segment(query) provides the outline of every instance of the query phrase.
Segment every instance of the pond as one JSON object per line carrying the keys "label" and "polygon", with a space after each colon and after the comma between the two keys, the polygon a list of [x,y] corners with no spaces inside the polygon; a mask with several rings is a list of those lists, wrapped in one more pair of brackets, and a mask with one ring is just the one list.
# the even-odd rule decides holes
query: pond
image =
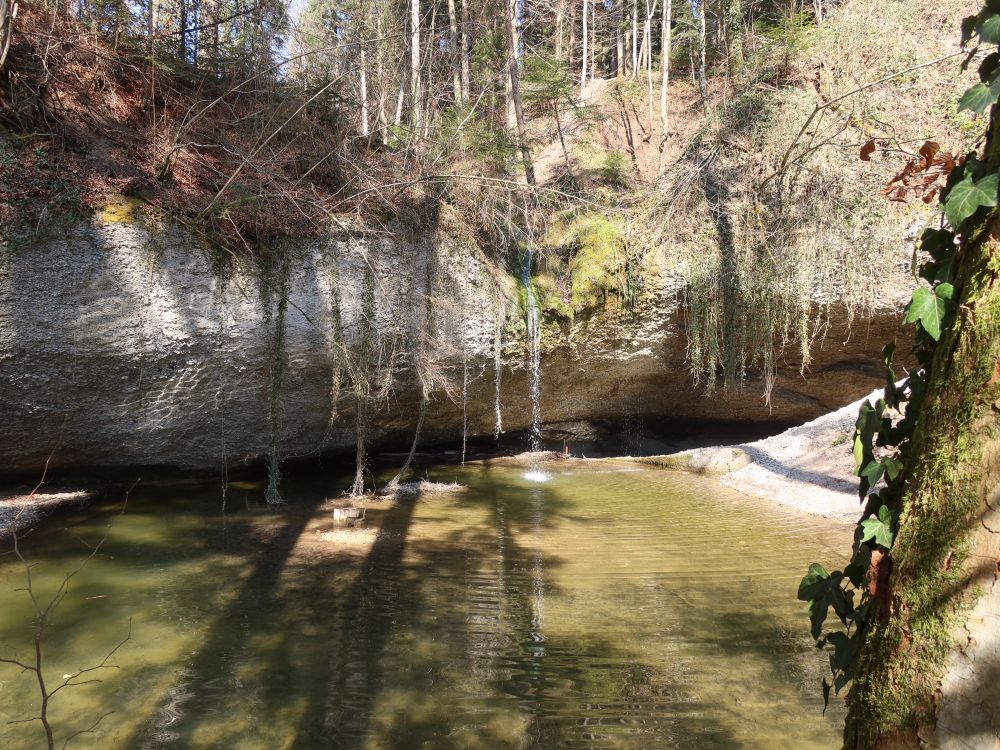
{"label": "pond", "polygon": [[[72,733],[98,726],[73,738],[70,748],[720,748],[838,748],[842,709],[834,704],[824,717],[820,689],[825,659],[812,647],[803,603],[795,601],[795,588],[809,561],[836,560],[851,532],[845,526],[747,499],[720,488],[708,478],[626,464],[567,462],[535,470],[509,465],[442,466],[428,472],[431,479],[463,483],[463,490],[370,504],[365,531],[330,533],[332,525],[319,503],[343,490],[344,478],[287,477],[282,489],[288,505],[275,511],[263,505],[264,483],[233,483],[223,497],[219,484],[138,484],[121,513],[122,495],[48,519],[23,541],[39,598],[45,600],[110,527],[101,552],[75,577],[46,634],[42,654],[50,689],[69,673],[97,664],[132,630],[108,663],[118,667],[86,674],[102,681],[60,691],[49,708],[58,746]],[[45,747],[40,723],[7,723],[38,714],[38,691],[34,676],[0,663],[0,747],[14,750]],[[0,657],[33,658],[23,568],[8,554],[0,558]]]}

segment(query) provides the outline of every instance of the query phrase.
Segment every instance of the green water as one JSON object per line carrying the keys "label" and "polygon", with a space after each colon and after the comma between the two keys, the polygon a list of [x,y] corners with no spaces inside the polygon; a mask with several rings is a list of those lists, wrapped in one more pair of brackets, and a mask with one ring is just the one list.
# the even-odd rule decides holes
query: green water
{"label": "green water", "polygon": [[[822,656],[811,647],[803,607],[793,596],[801,573],[812,559],[832,560],[849,532],[830,523],[747,500],[719,489],[710,480],[667,471],[605,464],[552,469],[549,482],[528,481],[523,468],[474,466],[433,470],[430,477],[469,485],[458,495],[430,495],[369,511],[368,524],[381,532],[365,544],[327,542],[320,533],[331,526],[315,506],[342,488],[314,477],[282,485],[289,507],[276,512],[262,507],[263,487],[230,487],[223,514],[219,486],[136,487],[122,516],[111,501],[52,518],[24,542],[43,599],[113,523],[102,552],[75,579],[44,641],[45,672],[51,685],[75,670],[95,664],[132,629],[132,636],[95,683],[59,692],[49,709],[58,742],[110,711],[93,732],[75,737],[71,748],[793,748],[803,750],[839,747],[839,707],[821,716]],[[40,724],[7,724],[37,713],[37,689],[31,676],[0,663],[0,748],[44,748]],[[0,558],[0,656],[31,655],[22,569],[8,555]]]}

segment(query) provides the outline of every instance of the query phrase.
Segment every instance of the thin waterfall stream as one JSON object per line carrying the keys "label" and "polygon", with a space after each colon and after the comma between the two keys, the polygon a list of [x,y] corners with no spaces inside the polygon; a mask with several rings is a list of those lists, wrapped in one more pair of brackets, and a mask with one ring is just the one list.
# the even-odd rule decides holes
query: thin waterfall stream
{"label": "thin waterfall stream", "polygon": [[541,352],[541,330],[539,309],[532,278],[534,255],[533,250],[529,247],[526,252],[522,273],[522,280],[525,290],[525,308],[529,362],[529,392],[531,403],[531,422],[529,434],[529,450],[533,452],[542,450],[540,397],[541,393],[541,374],[540,370]]}

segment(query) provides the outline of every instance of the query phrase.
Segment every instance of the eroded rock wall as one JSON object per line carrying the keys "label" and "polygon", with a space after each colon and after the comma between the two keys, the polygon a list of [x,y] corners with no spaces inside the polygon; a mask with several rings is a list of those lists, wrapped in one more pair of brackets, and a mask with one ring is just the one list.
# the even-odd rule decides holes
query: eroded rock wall
{"label": "eroded rock wall", "polygon": [[[94,220],[31,241],[0,246],[0,403],[2,407],[0,466],[5,473],[32,474],[51,456],[52,468],[151,465],[204,470],[256,460],[266,454],[272,437],[269,404],[283,276],[278,262],[266,273],[216,257],[178,228]],[[353,400],[343,388],[338,397],[330,385],[338,348],[338,313],[344,347],[357,347],[362,315],[370,314],[378,329],[396,337],[400,368],[391,392],[372,416],[370,438],[377,448],[405,447],[416,419],[420,388],[412,363],[418,358],[434,373],[436,385],[425,425],[426,443],[458,443],[463,431],[463,380],[468,385],[464,416],[470,437],[492,438],[495,428],[495,348],[497,327],[503,330],[500,399],[503,427],[510,434],[528,428],[530,411],[516,282],[480,255],[444,237],[344,237],[288,248],[287,305],[284,318],[278,444],[285,457],[351,450],[355,439]],[[707,395],[693,385],[684,363],[686,347],[677,280],[665,274],[638,308],[626,311],[611,307],[556,334],[550,325],[542,363],[542,416],[550,439],[591,440],[613,432],[630,419],[651,427],[682,419],[789,423],[813,418],[867,392],[882,380],[877,352],[899,324],[896,312],[833,327],[817,346],[809,373],[801,377],[795,359],[783,363],[769,408],[752,373],[743,391]],[[374,285],[372,310],[362,310],[366,280]]]}

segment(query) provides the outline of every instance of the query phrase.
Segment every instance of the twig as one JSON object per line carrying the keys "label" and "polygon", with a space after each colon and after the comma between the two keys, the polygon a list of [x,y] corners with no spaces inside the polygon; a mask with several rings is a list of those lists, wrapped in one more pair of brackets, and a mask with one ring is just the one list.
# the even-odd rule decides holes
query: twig
{"label": "twig", "polygon": [[773,179],[783,173],[788,164],[792,153],[817,114],[822,112],[837,103],[849,97],[888,82],[902,75],[924,68],[933,66],[966,53],[965,51],[957,51],[933,60],[903,69],[842,94],[821,105],[816,105],[785,152],[777,169],[760,183],[760,190]]}

